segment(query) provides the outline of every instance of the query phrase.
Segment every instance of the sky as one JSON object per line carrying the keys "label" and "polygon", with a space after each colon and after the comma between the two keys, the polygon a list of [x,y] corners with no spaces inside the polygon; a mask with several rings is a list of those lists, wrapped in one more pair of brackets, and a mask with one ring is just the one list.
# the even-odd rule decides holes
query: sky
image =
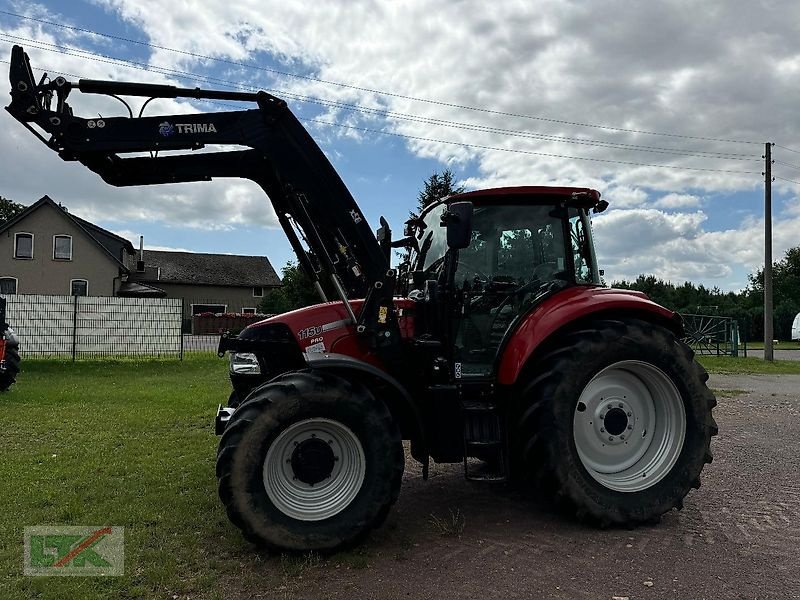
{"label": "sky", "polygon": [[[748,275],[764,264],[764,144],[773,141],[773,221],[775,258],[800,241],[800,3],[791,1],[667,0],[657,2],[533,0],[487,3],[473,0],[316,2],[311,0],[277,1],[83,0],[39,2],[0,0],[0,68],[6,68],[13,43],[25,46],[37,77],[44,71],[79,78],[167,83],[184,87],[265,90],[286,100],[339,172],[374,229],[383,214],[399,235],[425,178],[448,167],[467,190],[510,185],[586,186],[599,190],[611,208],[594,218],[595,245],[607,282],[650,273],[675,283],[690,281],[729,291],[745,288]],[[83,217],[150,248],[268,256],[278,269],[293,256],[266,196],[252,182],[236,179],[130,188],[112,188],[79,164],[63,162],[6,113],[0,114],[0,195],[27,205],[46,194]],[[69,102],[80,117],[127,115],[125,106],[109,98],[73,93]],[[147,115],[230,110],[210,103],[158,100],[147,105]],[[0,89],[0,104],[9,104],[8,89]]]}

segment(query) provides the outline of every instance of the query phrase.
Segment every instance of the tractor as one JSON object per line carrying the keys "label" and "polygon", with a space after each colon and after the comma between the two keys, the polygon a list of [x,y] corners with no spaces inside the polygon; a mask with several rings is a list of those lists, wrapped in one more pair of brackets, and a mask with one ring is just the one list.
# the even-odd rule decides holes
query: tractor
{"label": "tractor", "polygon": [[[427,479],[430,463],[463,463],[467,479],[528,485],[582,521],[604,527],[651,523],[682,504],[690,489],[699,487],[701,470],[712,460],[709,443],[718,430],[711,413],[716,401],[706,384],[708,376],[684,343],[681,317],[639,293],[603,287],[594,249],[590,216],[609,206],[592,188],[516,187],[472,191],[441,199],[405,225],[403,236],[396,240],[384,218],[375,234],[332,165],[284,101],[270,94],[90,80],[34,79],[27,55],[17,46],[11,56],[11,114],[65,160],[80,162],[113,186],[205,181],[215,177],[246,177],[263,188],[301,265],[320,295],[320,304],[272,317],[219,340],[219,355],[228,353],[233,390],[227,406],[219,406],[214,424],[220,439],[216,461],[219,496],[231,522],[251,541],[279,550],[331,551],[354,544],[383,522],[399,495],[405,463],[405,443]],[[189,98],[254,103],[255,109],[151,116],[91,118],[76,117],[67,101],[70,92],[153,98]],[[407,248],[409,261],[394,269],[390,259],[394,248]]]}

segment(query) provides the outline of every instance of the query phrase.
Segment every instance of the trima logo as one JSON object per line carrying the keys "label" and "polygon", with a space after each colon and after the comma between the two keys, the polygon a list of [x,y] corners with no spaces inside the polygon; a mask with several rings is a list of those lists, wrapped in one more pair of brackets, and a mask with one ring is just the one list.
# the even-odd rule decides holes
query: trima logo
{"label": "trima logo", "polygon": [[170,137],[176,133],[180,134],[193,133],[217,133],[217,129],[213,123],[178,123],[174,125],[166,121],[159,124],[159,134],[164,137]]}
{"label": "trima logo", "polygon": [[31,576],[103,576],[124,575],[124,527],[51,526],[25,527],[24,540],[24,574]]}
{"label": "trima logo", "polygon": [[176,124],[177,132],[180,133],[217,133],[214,123],[196,123],[192,124],[189,124]]}

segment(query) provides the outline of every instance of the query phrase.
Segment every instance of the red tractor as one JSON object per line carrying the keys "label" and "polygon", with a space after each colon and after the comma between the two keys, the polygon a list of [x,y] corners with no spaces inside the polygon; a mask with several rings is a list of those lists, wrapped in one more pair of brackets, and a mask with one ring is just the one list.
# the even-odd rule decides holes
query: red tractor
{"label": "red tractor", "polygon": [[[290,550],[332,550],[355,542],[383,521],[401,491],[405,439],[427,478],[429,460],[464,463],[466,478],[527,483],[591,524],[631,526],[652,522],[681,504],[711,458],[710,439],[718,432],[711,413],[716,401],[706,385],[707,376],[683,342],[681,318],[638,293],[602,287],[592,240],[590,214],[608,207],[595,190],[574,188],[522,187],[475,191],[442,199],[407,224],[404,238],[393,242],[385,220],[376,235],[331,164],[283,101],[269,94],[189,89],[150,84],[34,79],[24,50],[14,47],[11,63],[11,113],[65,159],[79,161],[113,185],[139,185],[243,176],[263,187],[301,264],[324,303],[267,319],[220,341],[219,353],[229,352],[233,390],[228,407],[218,409],[216,428],[221,437],[216,466],[220,497],[231,521],[253,542]],[[254,102],[258,108],[231,112],[88,119],[75,117],[65,99],[73,88],[85,93]],[[411,261],[398,270],[390,266],[391,250],[408,247]],[[186,153],[208,144],[239,146],[214,152]],[[148,150],[151,156],[125,156]]]}

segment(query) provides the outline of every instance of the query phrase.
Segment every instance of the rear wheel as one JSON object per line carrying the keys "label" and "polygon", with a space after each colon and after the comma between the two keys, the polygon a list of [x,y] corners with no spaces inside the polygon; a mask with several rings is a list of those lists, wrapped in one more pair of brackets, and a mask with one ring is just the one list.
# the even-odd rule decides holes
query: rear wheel
{"label": "rear wheel", "polygon": [[552,348],[541,360],[522,392],[516,443],[524,476],[580,518],[602,525],[630,525],[657,520],[664,512],[680,507],[691,487],[700,487],[699,475],[705,463],[711,462],[710,438],[718,432],[711,413],[716,400],[706,386],[707,374],[693,359],[693,352],[665,328],[634,319],[622,321],[597,321],[565,335],[560,346]]}
{"label": "rear wheel", "polygon": [[16,337],[12,331],[6,330],[3,334],[6,341],[4,364],[4,369],[0,374],[0,391],[7,391],[16,380],[16,377],[20,370],[20,365],[19,344]]}
{"label": "rear wheel", "polygon": [[404,457],[399,431],[387,408],[364,387],[330,374],[309,372],[298,372],[285,375],[253,391],[232,415],[220,442],[217,461],[219,493],[231,521],[241,529],[248,540],[279,549],[329,551],[353,543],[384,520],[390,507],[398,498],[404,463]]}

